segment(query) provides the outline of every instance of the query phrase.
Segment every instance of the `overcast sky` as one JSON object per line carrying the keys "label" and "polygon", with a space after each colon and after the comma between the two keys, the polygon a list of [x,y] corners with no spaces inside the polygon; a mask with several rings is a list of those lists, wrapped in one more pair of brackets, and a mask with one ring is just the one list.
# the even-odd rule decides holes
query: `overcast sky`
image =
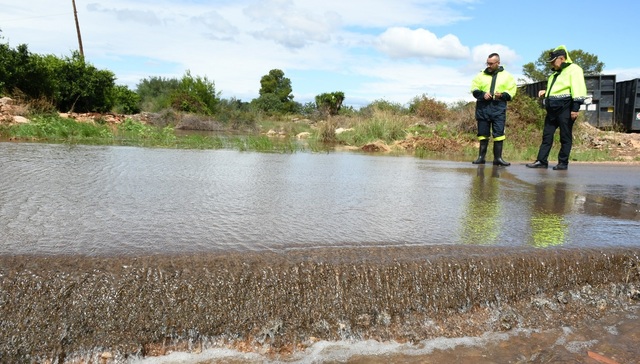
{"label": "overcast sky", "polygon": [[[152,0],[75,0],[85,58],[96,67],[113,71],[117,78],[116,82],[134,89],[140,80],[151,77],[180,78],[188,70],[195,76],[207,76],[224,99],[233,97],[246,101],[257,97],[261,78],[272,69],[281,69],[292,83],[295,100],[303,103],[312,101],[317,94],[338,91],[345,92],[345,104],[358,107],[379,99],[405,104],[423,94],[448,102],[471,99],[469,89],[472,77],[482,69],[489,53],[500,52],[503,66],[521,79],[522,65],[536,60],[544,50],[563,44],[570,49],[579,49],[597,55],[605,65],[605,74],[616,74],[618,81],[640,78],[640,59],[637,18],[640,13],[640,3],[633,1],[566,1],[394,0],[200,0],[182,1]],[[26,43],[31,52],[66,57],[79,48],[72,0],[32,0],[16,1],[0,0],[0,34],[11,47]]]}

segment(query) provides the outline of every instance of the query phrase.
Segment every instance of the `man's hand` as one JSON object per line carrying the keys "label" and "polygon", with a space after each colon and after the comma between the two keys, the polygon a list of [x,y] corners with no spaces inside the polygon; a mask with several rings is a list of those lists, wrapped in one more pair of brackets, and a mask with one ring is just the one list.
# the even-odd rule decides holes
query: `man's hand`
{"label": "man's hand", "polygon": [[538,93],[538,97],[542,97],[546,94],[546,90],[540,90]]}
{"label": "man's hand", "polygon": [[575,121],[579,115],[579,112],[572,112],[570,113],[571,117],[571,120]]}

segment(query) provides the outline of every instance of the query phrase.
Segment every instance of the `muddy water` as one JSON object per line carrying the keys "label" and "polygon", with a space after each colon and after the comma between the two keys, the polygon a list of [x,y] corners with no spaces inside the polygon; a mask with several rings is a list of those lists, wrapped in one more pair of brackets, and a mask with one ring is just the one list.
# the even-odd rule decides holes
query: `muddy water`
{"label": "muddy water", "polygon": [[[590,361],[589,351],[627,364],[637,358],[640,243],[640,169],[636,166],[574,165],[566,172],[530,170],[516,164],[508,168],[477,167],[467,163],[347,154],[270,155],[224,151],[179,151],[126,148],[36,145],[0,143],[0,362],[113,363],[146,362],[186,363],[335,362],[390,362],[533,363]],[[169,352],[190,353],[178,359]]]}
{"label": "muddy water", "polygon": [[469,163],[351,154],[267,154],[220,151],[164,150],[121,147],[96,147],[0,143],[0,230],[4,233],[0,254],[83,254],[94,255],[281,250],[295,246],[303,248],[386,245],[467,244],[510,246],[563,246],[567,247],[640,245],[640,168],[636,166],[595,166],[574,164],[568,173],[533,170],[517,165],[507,168],[477,167]]}
{"label": "muddy water", "polygon": [[[632,314],[640,296],[640,249],[572,250],[533,250],[513,248],[461,247],[433,247],[341,248],[281,253],[242,253],[128,257],[124,258],[9,256],[0,258],[2,293],[1,353],[9,362],[36,361],[53,358],[60,362],[97,357],[105,349],[122,363],[137,357],[163,354],[173,350],[196,351],[219,346],[260,353],[267,358],[287,358],[293,353],[302,352],[318,341],[383,342],[418,343],[439,338],[479,337],[487,332],[506,333],[519,329],[546,330],[577,326],[612,315]],[[494,342],[476,350],[490,350]]]}

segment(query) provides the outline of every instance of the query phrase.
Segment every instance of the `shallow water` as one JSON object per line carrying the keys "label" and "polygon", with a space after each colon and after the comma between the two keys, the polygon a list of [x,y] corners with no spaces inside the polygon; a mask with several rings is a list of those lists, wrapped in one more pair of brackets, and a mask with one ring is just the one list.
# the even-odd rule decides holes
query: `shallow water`
{"label": "shallow water", "polygon": [[85,254],[94,255],[277,250],[290,248],[397,245],[466,244],[509,246],[552,246],[582,247],[640,245],[640,167],[573,164],[568,172],[532,170],[516,165],[506,168],[487,166],[477,167],[467,162],[430,161],[413,158],[340,153],[328,154],[266,154],[229,151],[206,151],[0,143],[0,202],[0,229],[4,234],[0,254]]}
{"label": "shallow water", "polygon": [[209,364],[297,363],[400,364],[456,363],[463,364],[544,363],[638,363],[638,351],[637,346],[640,341],[640,315],[628,314],[608,315],[605,319],[591,320],[572,327],[567,326],[546,330],[516,330],[506,333],[488,333],[478,337],[442,338],[427,340],[413,344],[409,343],[366,341],[317,342],[305,351],[297,353],[286,359],[266,359],[263,355],[227,349],[209,349],[196,353],[172,352],[167,355],[134,360],[138,364],[184,364],[188,363]]}
{"label": "shallow water", "polygon": [[[572,164],[569,171],[531,170],[521,165],[499,168],[468,163],[358,154],[280,154],[0,143],[0,362],[217,363],[301,362],[358,363],[393,362],[526,363],[589,362],[589,351],[626,363],[639,355],[637,345],[640,268],[640,165]],[[113,356],[101,361],[103,351]],[[185,356],[166,355],[175,350]]]}

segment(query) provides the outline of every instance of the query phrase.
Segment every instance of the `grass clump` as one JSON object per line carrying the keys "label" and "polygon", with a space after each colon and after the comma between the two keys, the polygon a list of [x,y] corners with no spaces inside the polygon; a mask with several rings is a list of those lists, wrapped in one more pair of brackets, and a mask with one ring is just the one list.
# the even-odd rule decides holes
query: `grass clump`
{"label": "grass clump", "polygon": [[19,124],[3,128],[0,135],[9,138],[41,141],[54,142],[58,142],[81,143],[109,139],[112,135],[108,127],[103,125],[95,125],[84,123],[79,123],[71,119],[62,118],[54,115],[43,115],[32,118],[30,123]]}

